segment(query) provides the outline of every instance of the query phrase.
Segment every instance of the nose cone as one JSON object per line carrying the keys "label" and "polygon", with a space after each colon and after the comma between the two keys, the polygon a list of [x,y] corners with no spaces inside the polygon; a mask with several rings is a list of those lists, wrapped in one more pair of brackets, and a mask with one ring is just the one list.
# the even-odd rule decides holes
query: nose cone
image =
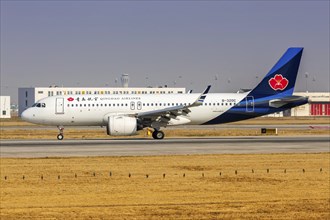
{"label": "nose cone", "polygon": [[26,121],[31,122],[32,118],[33,118],[32,115],[31,109],[26,109],[26,110],[22,112],[21,116],[22,120]]}

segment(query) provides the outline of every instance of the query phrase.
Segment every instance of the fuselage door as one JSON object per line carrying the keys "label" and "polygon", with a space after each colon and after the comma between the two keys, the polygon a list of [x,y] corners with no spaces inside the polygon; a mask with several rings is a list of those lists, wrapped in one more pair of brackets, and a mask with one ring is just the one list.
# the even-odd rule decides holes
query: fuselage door
{"label": "fuselage door", "polygon": [[64,114],[64,98],[56,98],[55,113],[58,114]]}
{"label": "fuselage door", "polygon": [[131,110],[135,110],[135,102],[133,100],[130,104],[130,108]]}
{"label": "fuselage door", "polygon": [[138,101],[137,104],[137,109],[140,110],[142,109],[142,105],[141,101]]}
{"label": "fuselage door", "polygon": [[254,97],[252,96],[247,96],[246,99],[246,112],[254,112]]}

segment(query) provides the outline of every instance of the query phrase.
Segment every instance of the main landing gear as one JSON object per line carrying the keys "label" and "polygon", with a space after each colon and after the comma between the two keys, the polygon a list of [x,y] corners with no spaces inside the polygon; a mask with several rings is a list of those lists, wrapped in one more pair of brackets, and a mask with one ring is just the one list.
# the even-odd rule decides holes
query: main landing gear
{"label": "main landing gear", "polygon": [[64,138],[64,134],[63,136],[64,131],[64,127],[58,126],[57,126],[59,130],[60,133],[57,135],[57,139],[59,140],[63,140]]}
{"label": "main landing gear", "polygon": [[155,139],[163,139],[165,136],[164,132],[163,132],[159,130],[155,129],[153,133],[152,132],[152,137]]}

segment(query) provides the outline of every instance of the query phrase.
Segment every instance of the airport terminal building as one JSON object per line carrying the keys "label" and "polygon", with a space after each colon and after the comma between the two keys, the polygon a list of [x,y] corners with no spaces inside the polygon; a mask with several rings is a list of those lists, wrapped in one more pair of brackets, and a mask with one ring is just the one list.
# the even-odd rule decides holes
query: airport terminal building
{"label": "airport terminal building", "polygon": [[309,98],[309,103],[306,104],[286,111],[282,114],[285,116],[330,116],[330,93],[328,92],[295,92],[293,95],[310,97]]}
{"label": "airport terminal building", "polygon": [[18,102],[19,116],[26,109],[31,106],[40,99],[45,98],[50,96],[61,95],[95,95],[115,95],[120,94],[118,95],[129,94],[166,94],[185,93],[187,89],[183,88],[179,88],[159,87],[155,88],[149,87],[145,88],[141,87],[118,87],[114,88],[106,87],[100,88],[102,87],[93,87],[95,88],[87,87],[83,88],[65,87],[50,86],[50,87],[18,88]]}
{"label": "airport terminal building", "polygon": [[10,96],[0,96],[0,118],[11,118],[11,114],[10,101]]}

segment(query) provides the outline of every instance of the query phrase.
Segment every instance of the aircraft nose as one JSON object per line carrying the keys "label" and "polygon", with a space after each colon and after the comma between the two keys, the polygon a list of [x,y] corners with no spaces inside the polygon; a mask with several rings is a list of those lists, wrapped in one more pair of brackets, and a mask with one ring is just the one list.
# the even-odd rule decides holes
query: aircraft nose
{"label": "aircraft nose", "polygon": [[32,114],[31,109],[27,109],[23,111],[21,115],[22,120],[27,121],[31,121],[32,117]]}

